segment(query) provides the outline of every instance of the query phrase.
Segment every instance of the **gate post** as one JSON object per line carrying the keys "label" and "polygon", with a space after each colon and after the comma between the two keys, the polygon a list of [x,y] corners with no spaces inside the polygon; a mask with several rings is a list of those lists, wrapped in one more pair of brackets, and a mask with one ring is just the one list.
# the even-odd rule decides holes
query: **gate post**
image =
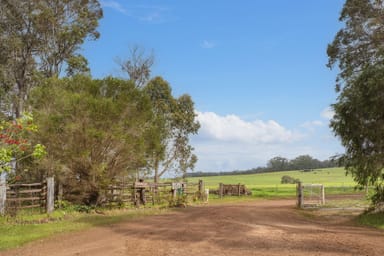
{"label": "gate post", "polygon": [[6,179],[4,175],[2,174],[0,174],[0,215],[4,215],[5,214],[6,200]]}
{"label": "gate post", "polygon": [[325,203],[325,188],[323,184],[321,187],[321,204],[324,205]]}
{"label": "gate post", "polygon": [[302,208],[303,204],[303,197],[302,184],[303,183],[299,182],[297,184],[297,206],[300,208]]}
{"label": "gate post", "polygon": [[46,209],[47,213],[52,213],[54,210],[54,179],[53,177],[49,177],[46,179],[47,183],[47,188]]}
{"label": "gate post", "polygon": [[224,191],[224,187],[223,183],[220,183],[219,186],[219,197],[222,198],[223,198]]}
{"label": "gate post", "polygon": [[198,184],[199,188],[198,186],[199,192],[199,196],[200,198],[198,199],[203,200],[205,196],[205,189],[204,182],[203,180],[199,180],[199,186]]}

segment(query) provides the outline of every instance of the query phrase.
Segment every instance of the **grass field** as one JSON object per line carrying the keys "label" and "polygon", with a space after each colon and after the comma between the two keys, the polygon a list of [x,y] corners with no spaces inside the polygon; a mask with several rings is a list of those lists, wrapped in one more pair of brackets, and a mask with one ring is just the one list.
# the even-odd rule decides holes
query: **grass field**
{"label": "grass field", "polygon": [[196,182],[200,179],[204,180],[207,187],[212,188],[218,187],[218,184],[221,182],[227,184],[239,184],[237,183],[245,184],[247,187],[252,188],[266,186],[281,185],[281,180],[282,176],[287,175],[291,176],[291,177],[300,179],[300,181],[304,183],[323,184],[326,186],[355,186],[356,184],[350,175],[346,176],[344,168],[329,168],[327,169],[318,169],[311,172],[293,171],[277,172],[243,175],[214,176],[208,177],[198,177],[188,178],[188,181],[192,182]]}
{"label": "grass field", "polygon": [[219,183],[230,184],[244,184],[247,188],[251,190],[253,195],[259,197],[272,197],[276,196],[283,197],[291,196],[295,195],[296,184],[281,184],[281,179],[285,174],[299,180],[303,183],[320,184],[325,185],[327,193],[344,193],[353,192],[356,184],[350,175],[346,176],[345,168],[329,168],[327,169],[318,169],[311,172],[293,171],[277,172],[243,175],[214,176],[206,177],[198,177],[188,178],[188,182],[196,182],[201,179],[205,182],[205,186],[211,190],[218,189]]}

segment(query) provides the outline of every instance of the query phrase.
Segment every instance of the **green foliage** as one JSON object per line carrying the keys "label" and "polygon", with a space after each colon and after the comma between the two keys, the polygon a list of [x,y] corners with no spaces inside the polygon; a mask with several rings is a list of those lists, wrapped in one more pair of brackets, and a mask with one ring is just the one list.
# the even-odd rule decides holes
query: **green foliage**
{"label": "green foliage", "polygon": [[331,68],[337,63],[340,71],[337,80],[336,89],[341,90],[343,81],[347,87],[349,82],[353,80],[369,65],[380,63],[382,64],[384,60],[384,47],[382,40],[384,37],[384,0],[347,0],[342,9],[339,20],[346,25],[338,31],[332,43],[328,45],[327,53],[329,58],[328,66]]}
{"label": "green foliage", "polygon": [[289,161],[288,159],[283,157],[278,156],[273,158],[268,161],[267,166],[270,170],[281,171],[289,169]]}
{"label": "green foliage", "polygon": [[31,139],[33,134],[38,131],[37,127],[34,123],[33,116],[29,113],[24,113],[24,115],[16,120],[12,121],[0,120],[0,174],[5,171],[11,171],[11,166],[10,164],[12,160],[16,163],[29,158],[42,159],[46,154],[45,146],[38,143],[34,145]]}
{"label": "green foliage", "polygon": [[89,213],[96,208],[94,208],[94,207],[86,205],[74,205],[73,209],[76,211],[85,213]]}
{"label": "green foliage", "polygon": [[70,210],[73,208],[73,204],[68,201],[64,200],[56,200],[54,203],[54,208],[56,209],[65,210],[63,211]]}
{"label": "green foliage", "polygon": [[312,169],[323,168],[327,168],[336,166],[335,164],[328,160],[322,161],[319,160],[314,158],[309,155],[300,155],[293,159],[289,160],[286,158],[278,156],[273,158],[268,161],[266,169],[268,171],[275,171],[296,170]]}
{"label": "green foliage", "polygon": [[189,142],[189,136],[197,133],[200,126],[196,119],[193,101],[189,95],[183,95],[178,98],[173,97],[170,85],[160,77],[156,77],[150,81],[142,90],[149,98],[151,102],[154,115],[151,128],[152,132],[149,138],[152,153],[148,159],[148,168],[154,171],[154,178],[156,183],[166,171],[182,172],[184,175],[188,169],[193,169],[198,158],[193,153],[193,148]]}
{"label": "green foliage", "polygon": [[384,186],[383,184],[379,184],[375,186],[375,188],[374,193],[371,198],[373,204],[376,205],[384,204]]}
{"label": "green foliage", "polygon": [[[383,181],[384,175],[383,171],[384,163],[383,157],[384,151],[384,113],[382,105],[384,98],[383,92],[384,88],[384,46],[383,42],[384,34],[384,1],[380,0],[375,1],[369,0],[347,0],[341,13],[340,20],[346,24],[336,35],[334,41],[328,47],[329,67],[333,67],[337,62],[340,70],[337,80],[336,89],[340,93],[336,102],[333,106],[335,113],[331,126],[336,135],[340,138],[346,152],[340,157],[340,161],[353,176],[360,187],[371,185],[380,185]],[[377,199],[382,197],[377,194]]]}
{"label": "green foliage", "polygon": [[40,144],[36,144],[34,147],[34,149],[32,155],[35,158],[39,159],[43,158],[46,154],[46,150],[45,146]]}
{"label": "green foliage", "polygon": [[11,1],[5,0],[0,3],[0,50],[1,54],[0,63],[0,78],[3,100],[7,99],[9,104],[6,110],[19,117],[26,108],[25,101],[28,97],[31,88],[39,85],[42,77],[56,77],[60,75],[63,66],[67,66],[71,74],[87,71],[86,60],[78,52],[80,45],[87,39],[96,39],[100,36],[97,30],[98,21],[102,16],[102,11],[98,0],[64,0],[60,1],[42,0],[31,1],[27,0]]}
{"label": "green foliage", "polygon": [[76,203],[97,204],[102,200],[102,190],[112,183],[117,176],[126,175],[135,170],[145,167],[148,147],[145,139],[149,130],[152,114],[151,107],[147,98],[132,82],[109,77],[102,80],[94,80],[85,76],[75,76],[72,78],[47,80],[46,84],[34,90],[31,103],[34,108],[36,118],[41,128],[38,134],[48,151],[48,156],[42,167],[48,173],[54,171],[58,181],[63,184],[67,199]]}
{"label": "green foliage", "polygon": [[288,175],[283,175],[285,176],[282,176],[281,180],[281,184],[295,184],[300,182],[300,180],[298,179],[296,179]]}
{"label": "green foliage", "polygon": [[364,224],[362,225],[370,226],[382,229],[384,229],[384,213],[368,213],[366,214],[365,214],[358,216],[358,219],[359,223]]}
{"label": "green foliage", "polygon": [[352,173],[356,181],[362,186],[369,184],[374,185],[383,179],[383,172],[384,162],[383,158],[384,138],[384,112],[382,108],[384,85],[384,67],[369,67],[358,78],[346,86],[338,97],[338,102],[333,105],[335,112],[335,116],[331,122],[331,126],[335,133],[339,136],[346,151],[342,158],[342,160],[349,172]]}

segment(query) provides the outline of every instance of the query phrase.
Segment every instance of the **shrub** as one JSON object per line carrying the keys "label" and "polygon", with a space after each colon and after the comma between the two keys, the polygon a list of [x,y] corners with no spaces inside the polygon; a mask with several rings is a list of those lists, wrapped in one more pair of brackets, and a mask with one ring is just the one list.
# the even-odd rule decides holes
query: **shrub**
{"label": "shrub", "polygon": [[281,179],[281,184],[295,184],[301,181],[299,180],[287,175],[284,175]]}

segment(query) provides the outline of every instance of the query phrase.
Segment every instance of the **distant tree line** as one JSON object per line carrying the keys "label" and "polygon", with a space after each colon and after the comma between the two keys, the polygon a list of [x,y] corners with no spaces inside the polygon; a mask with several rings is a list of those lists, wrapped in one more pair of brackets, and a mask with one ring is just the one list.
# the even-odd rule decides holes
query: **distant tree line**
{"label": "distant tree line", "polygon": [[314,169],[338,167],[338,162],[331,160],[326,160],[322,161],[312,157],[309,155],[301,155],[291,160],[280,156],[274,157],[268,161],[266,167],[258,167],[246,170],[236,170],[228,172],[196,172],[187,174],[188,177],[216,176],[228,175],[249,174],[262,173],[269,172],[290,171],[299,170],[308,171]]}

